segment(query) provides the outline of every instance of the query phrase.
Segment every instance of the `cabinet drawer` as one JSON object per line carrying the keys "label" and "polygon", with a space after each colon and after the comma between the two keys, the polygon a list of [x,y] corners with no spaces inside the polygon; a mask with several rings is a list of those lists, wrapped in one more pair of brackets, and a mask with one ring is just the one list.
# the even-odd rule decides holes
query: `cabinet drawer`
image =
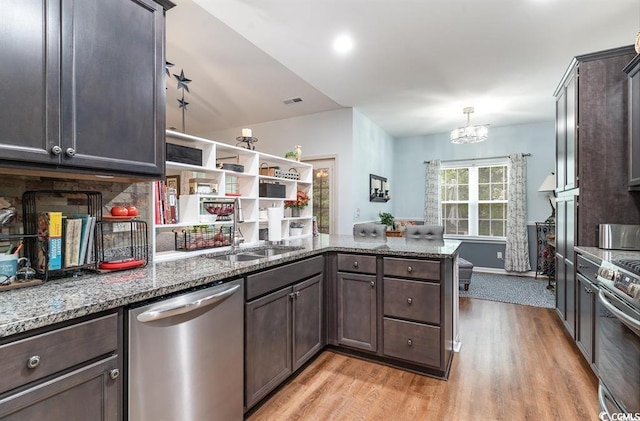
{"label": "cabinet drawer", "polygon": [[[0,393],[28,383],[100,356],[115,352],[118,346],[118,319],[117,314],[111,314],[103,317],[48,332],[0,346],[0,373]],[[33,364],[37,356],[40,361],[32,368],[27,367],[30,360]]]}
{"label": "cabinet drawer", "polygon": [[440,285],[426,282],[384,278],[383,282],[384,292],[384,315],[434,324],[440,324]]}
{"label": "cabinet drawer", "polygon": [[440,367],[440,328],[407,321],[402,321],[391,319],[384,317],[384,355],[409,361],[420,364]]}
{"label": "cabinet drawer", "polygon": [[338,271],[361,273],[372,274],[376,274],[376,256],[367,256],[352,254],[338,254]]}
{"label": "cabinet drawer", "polygon": [[384,275],[407,278],[411,278],[426,279],[436,281],[440,281],[440,262],[438,261],[392,258],[384,258]]}
{"label": "cabinet drawer", "polygon": [[282,288],[315,275],[322,272],[324,267],[324,256],[317,256],[311,258],[254,274],[247,276],[246,288],[247,296],[247,300],[251,300],[256,297]]}
{"label": "cabinet drawer", "polygon": [[596,283],[597,276],[597,272],[600,265],[586,258],[580,254],[577,254],[577,272],[581,274],[591,282]]}

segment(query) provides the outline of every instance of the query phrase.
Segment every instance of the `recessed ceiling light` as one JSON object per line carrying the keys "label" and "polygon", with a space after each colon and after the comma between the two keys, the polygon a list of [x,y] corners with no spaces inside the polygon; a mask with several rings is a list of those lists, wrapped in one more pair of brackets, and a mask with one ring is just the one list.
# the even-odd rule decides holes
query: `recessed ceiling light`
{"label": "recessed ceiling light", "polygon": [[354,45],[353,39],[347,34],[342,34],[335,38],[333,43],[333,47],[336,52],[340,54],[345,54],[352,50]]}

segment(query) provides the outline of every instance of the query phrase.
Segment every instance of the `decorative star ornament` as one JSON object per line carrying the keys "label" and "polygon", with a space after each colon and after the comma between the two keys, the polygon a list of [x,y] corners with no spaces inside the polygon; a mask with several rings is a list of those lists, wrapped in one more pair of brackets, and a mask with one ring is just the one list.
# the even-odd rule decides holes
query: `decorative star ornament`
{"label": "decorative star ornament", "polygon": [[190,93],[188,85],[191,81],[191,80],[185,77],[182,69],[181,72],[179,76],[175,74],[172,75],[176,78],[176,79],[178,83],[177,85],[177,89],[183,89]]}
{"label": "decorative star ornament", "polygon": [[171,77],[170,68],[174,66],[174,64],[170,62],[166,61],[165,64],[165,71],[168,77]]}
{"label": "decorative star ornament", "polygon": [[182,98],[181,100],[180,98],[176,100],[180,103],[179,108],[184,108],[186,110],[189,103]]}

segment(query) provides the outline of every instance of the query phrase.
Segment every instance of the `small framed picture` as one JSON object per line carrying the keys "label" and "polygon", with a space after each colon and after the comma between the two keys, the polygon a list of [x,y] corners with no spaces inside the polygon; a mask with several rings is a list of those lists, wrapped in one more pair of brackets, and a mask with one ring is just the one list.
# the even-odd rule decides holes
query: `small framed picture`
{"label": "small framed picture", "polygon": [[168,175],[166,178],[166,184],[168,189],[175,189],[176,193],[180,196],[180,176],[178,175]]}

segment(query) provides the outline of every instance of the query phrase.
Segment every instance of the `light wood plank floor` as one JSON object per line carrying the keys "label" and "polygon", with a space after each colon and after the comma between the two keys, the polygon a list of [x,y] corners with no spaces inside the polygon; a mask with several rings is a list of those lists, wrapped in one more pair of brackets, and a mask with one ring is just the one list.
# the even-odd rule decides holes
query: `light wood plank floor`
{"label": "light wood plank floor", "polygon": [[248,421],[271,420],[399,420],[457,420],[474,421],[493,420],[578,421],[598,419],[597,378],[581,360],[581,355],[565,334],[554,310],[464,298],[460,298],[462,350],[454,356],[449,381],[438,380],[327,351],[321,355],[301,373],[290,381],[249,417]]}

